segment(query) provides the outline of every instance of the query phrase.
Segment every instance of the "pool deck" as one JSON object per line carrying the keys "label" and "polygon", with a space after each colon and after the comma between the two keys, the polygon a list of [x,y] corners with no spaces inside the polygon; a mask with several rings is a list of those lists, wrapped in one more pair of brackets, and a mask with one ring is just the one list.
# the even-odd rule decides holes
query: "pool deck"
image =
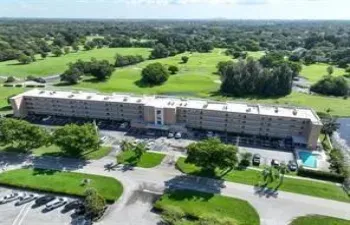
{"label": "pool deck", "polygon": [[[314,170],[330,171],[329,170],[329,164],[327,160],[327,156],[325,152],[323,150],[321,151],[312,151],[305,149],[295,149],[295,152],[296,160],[298,164],[298,166],[302,166],[307,169]],[[316,167],[311,167],[304,165],[302,159],[301,160],[299,153],[301,152],[308,152],[315,156],[316,158]]]}

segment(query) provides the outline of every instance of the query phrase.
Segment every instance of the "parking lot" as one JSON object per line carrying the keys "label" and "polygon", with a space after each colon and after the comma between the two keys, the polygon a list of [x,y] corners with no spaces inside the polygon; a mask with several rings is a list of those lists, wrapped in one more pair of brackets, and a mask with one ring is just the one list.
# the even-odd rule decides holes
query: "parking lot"
{"label": "parking lot", "polygon": [[293,152],[288,151],[284,151],[273,149],[267,149],[255,147],[239,147],[239,151],[240,153],[245,152],[249,152],[253,154],[259,154],[261,157],[260,165],[270,165],[272,160],[276,160],[281,163],[283,162],[287,164],[288,164],[289,161],[294,161],[294,157]]}
{"label": "parking lot", "polygon": [[[50,211],[45,211],[45,204],[37,207],[36,208],[34,199],[24,204],[18,205],[19,200],[18,198],[8,202],[0,205],[0,213],[1,217],[0,224],[5,225],[44,225],[51,224],[56,225],[69,224],[84,225],[89,223],[80,216],[76,215],[73,210],[65,213],[62,212],[63,206],[54,209]],[[19,193],[26,193],[27,195],[32,194],[38,194],[38,193],[18,191],[13,190],[5,188],[0,188],[0,199],[5,196],[14,192]],[[54,202],[57,198],[63,196],[56,196],[55,195],[56,199],[48,203],[49,204]],[[71,198],[67,198],[68,202],[76,200]],[[43,196],[45,194],[39,194],[39,197]]]}

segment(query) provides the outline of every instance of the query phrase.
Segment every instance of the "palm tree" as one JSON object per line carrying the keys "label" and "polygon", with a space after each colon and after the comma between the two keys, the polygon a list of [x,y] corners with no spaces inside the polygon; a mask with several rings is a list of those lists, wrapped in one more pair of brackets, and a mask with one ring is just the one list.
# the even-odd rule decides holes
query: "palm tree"
{"label": "palm tree", "polygon": [[265,168],[264,169],[262,172],[263,179],[265,183],[265,185],[271,183],[272,183],[277,179],[280,177],[279,172],[279,171],[274,168],[275,167],[270,166]]}
{"label": "palm tree", "polygon": [[147,150],[146,144],[142,143],[138,143],[134,148],[135,155],[137,159],[140,159],[144,152],[148,151]]}
{"label": "palm tree", "polygon": [[287,173],[288,169],[287,165],[285,163],[281,163],[278,170],[280,176],[279,177],[280,181],[279,182],[278,187],[282,185],[284,180],[284,175]]}
{"label": "palm tree", "polygon": [[122,140],[122,143],[121,141],[120,146],[122,151],[126,151],[131,150],[132,146],[132,144],[127,140]]}
{"label": "palm tree", "polygon": [[337,123],[335,118],[330,117],[330,118],[324,120],[323,122],[323,126],[321,132],[326,135],[325,136],[323,140],[324,142],[325,140],[327,135],[330,136],[338,129],[339,129],[340,125],[341,124]]}

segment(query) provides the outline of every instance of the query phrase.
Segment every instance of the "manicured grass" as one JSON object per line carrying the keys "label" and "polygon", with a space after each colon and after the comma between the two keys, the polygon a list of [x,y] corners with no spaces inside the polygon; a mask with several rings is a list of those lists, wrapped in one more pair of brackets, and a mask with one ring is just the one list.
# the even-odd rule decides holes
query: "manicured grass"
{"label": "manicured grass", "polygon": [[[216,66],[218,62],[230,60],[232,58],[223,54],[224,49],[216,49],[209,53],[186,53],[162,59],[148,60],[139,64],[122,68],[117,68],[113,75],[107,82],[97,83],[86,81],[79,84],[75,87],[94,88],[104,92],[126,92],[156,94],[173,94],[196,95],[200,93],[208,93],[216,91],[220,85],[219,83],[220,77],[214,73],[217,71]],[[169,79],[163,85],[151,87],[142,87],[137,85],[137,83],[141,78],[141,69],[153,62],[159,62],[165,65],[175,65],[179,67],[179,72],[175,75],[171,75]],[[185,55],[189,56],[189,61],[185,64],[181,64],[181,57]]]}
{"label": "manicured grass", "polygon": [[155,203],[155,207],[160,210],[165,209],[168,207],[178,207],[187,215],[195,218],[199,218],[211,216],[222,219],[224,217],[232,219],[238,222],[239,225],[259,225],[260,221],[259,216],[255,209],[246,201],[234,198],[227,197],[219,195],[192,191],[183,190],[183,191],[178,190],[176,191],[171,191],[166,193]]}
{"label": "manicured grass", "polygon": [[[45,146],[41,147],[37,149],[35,149],[31,152],[36,156],[54,156],[59,157],[57,156],[68,157],[72,157],[72,156],[64,154],[59,147],[55,145],[52,145],[47,147]],[[96,151],[88,151],[81,157],[84,159],[90,160],[91,159],[99,159],[107,155],[111,151],[111,147],[107,146],[102,146]]]}
{"label": "manicured grass", "polygon": [[[90,187],[95,188],[104,198],[110,202],[113,202],[119,198],[123,191],[123,187],[121,183],[114,178],[94,175],[79,173],[57,171],[53,170],[35,169],[19,169],[6,172],[0,174],[0,184],[2,184],[17,187],[49,192],[80,196],[84,196],[84,191]],[[89,179],[90,183],[86,185],[82,185],[83,179]]]}
{"label": "manicured grass", "polygon": [[[285,177],[282,185],[277,189],[284,191],[307,195],[323,198],[346,202],[350,202],[350,197],[344,192],[342,188],[330,183],[316,182],[307,180],[303,180],[290,178]],[[194,165],[185,163],[185,158],[179,158],[176,164],[177,168],[184,173],[189,174],[200,176],[209,177],[214,177],[225,180],[249,185],[257,185],[261,180],[261,174],[259,171],[251,170],[236,170],[232,171],[221,177],[222,172],[217,170],[215,175],[209,174]],[[269,184],[269,188],[276,188],[278,184],[277,180],[275,183]]]}
{"label": "manicured grass", "polygon": [[[304,65],[302,70],[301,72],[301,76],[303,76],[307,78],[311,83],[315,83],[319,80],[324,76],[328,74],[327,71],[327,67],[329,67],[329,64],[321,63],[316,63],[318,64],[307,65],[309,66]],[[345,70],[344,69],[333,66],[334,70],[333,76],[340,76],[345,74]]]}
{"label": "manicured grass", "polygon": [[139,54],[147,58],[151,49],[143,48],[103,48],[101,49],[96,49],[89,51],[80,51],[76,53],[73,52],[67,55],[64,55],[60,57],[54,57],[50,56],[43,60],[39,57],[37,61],[27,65],[23,65],[19,64],[17,60],[6,61],[4,62],[0,62],[0,75],[6,76],[25,77],[29,75],[41,76],[45,76],[59,74],[64,71],[67,67],[67,63],[73,63],[79,59],[85,60],[89,60],[93,57],[99,60],[105,59],[111,61],[109,62],[114,63],[114,57],[116,53],[124,55],[134,55]]}
{"label": "manicured grass", "polygon": [[25,89],[23,88],[18,88],[2,87],[0,84],[0,110],[5,107],[8,106],[7,98],[12,95],[18,94],[22,92],[24,92]]}
{"label": "manicured grass", "polygon": [[348,225],[350,224],[350,220],[346,220],[330,217],[318,215],[312,215],[308,216],[305,216],[294,219],[290,225]]}
{"label": "manicured grass", "polygon": [[141,157],[139,161],[136,159],[134,151],[130,150],[129,151],[125,151],[120,153],[117,157],[117,162],[123,164],[129,165],[146,168],[151,168],[156,166],[159,165],[165,156],[164,154],[155,153],[151,152],[145,152]]}

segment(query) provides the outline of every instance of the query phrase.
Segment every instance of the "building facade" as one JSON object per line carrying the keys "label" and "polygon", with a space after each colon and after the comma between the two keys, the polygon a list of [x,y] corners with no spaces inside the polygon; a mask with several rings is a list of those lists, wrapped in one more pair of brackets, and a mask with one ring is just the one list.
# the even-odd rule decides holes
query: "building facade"
{"label": "building facade", "polygon": [[276,106],[230,102],[219,102],[191,99],[169,97],[151,96],[113,95],[104,95],[95,93],[55,91],[33,89],[11,98],[11,102],[15,117],[25,117],[30,114],[88,118],[112,120],[129,121],[132,127],[159,129],[167,130],[171,129],[180,131],[184,129],[190,128],[258,136],[281,138],[292,138],[295,143],[312,149],[316,148],[318,139],[322,125],[321,121],[315,112],[311,109],[298,107]]}

